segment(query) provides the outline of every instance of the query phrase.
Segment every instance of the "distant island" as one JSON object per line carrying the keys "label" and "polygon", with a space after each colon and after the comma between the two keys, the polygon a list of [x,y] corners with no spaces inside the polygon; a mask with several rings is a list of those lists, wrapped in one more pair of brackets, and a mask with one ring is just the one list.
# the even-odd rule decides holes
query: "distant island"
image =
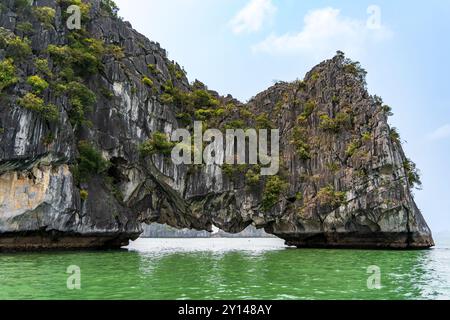
{"label": "distant island", "polygon": [[198,231],[187,229],[183,229],[179,230],[166,225],[158,224],[153,224],[144,226],[144,231],[141,236],[141,238],[271,238],[275,237],[269,234],[268,234],[262,229],[257,229],[253,226],[248,226],[245,230],[241,232],[236,234],[226,233],[225,231],[219,230],[216,232],[211,233],[206,231]]}

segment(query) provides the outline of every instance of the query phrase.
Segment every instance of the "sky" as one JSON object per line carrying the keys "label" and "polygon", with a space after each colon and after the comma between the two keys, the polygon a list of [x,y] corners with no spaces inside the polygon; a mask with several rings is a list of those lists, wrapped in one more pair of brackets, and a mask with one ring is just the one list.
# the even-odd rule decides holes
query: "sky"
{"label": "sky", "polygon": [[243,102],[280,80],[289,81],[304,77],[305,73],[318,63],[333,56],[338,49],[344,51],[349,58],[359,61],[368,72],[368,92],[382,97],[385,103],[391,106],[395,114],[390,120],[391,125],[398,128],[404,141],[405,152],[418,166],[422,173],[423,189],[415,192],[417,203],[435,234],[450,230],[450,43],[450,1],[434,0],[418,3],[405,0],[389,1],[372,1],[273,0],[115,0],[121,9],[119,14],[126,20],[131,22],[134,28],[167,50],[170,58],[184,66],[191,81],[198,79],[207,84],[209,88],[223,94],[231,94]]}

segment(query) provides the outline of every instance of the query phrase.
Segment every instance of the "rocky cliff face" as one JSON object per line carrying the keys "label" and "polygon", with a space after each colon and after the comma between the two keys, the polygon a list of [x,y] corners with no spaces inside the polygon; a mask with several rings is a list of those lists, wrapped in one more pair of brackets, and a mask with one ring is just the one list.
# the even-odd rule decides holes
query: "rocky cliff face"
{"label": "rocky cliff face", "polygon": [[[120,247],[142,232],[141,223],[162,223],[175,227],[210,231],[213,224],[227,232],[238,233],[252,224],[286,240],[288,244],[302,247],[428,248],[434,244],[431,233],[415,203],[411,191],[418,179],[414,164],[404,155],[398,134],[388,126],[389,108],[377,97],[370,96],[366,90],[363,69],[340,54],[317,66],[302,81],[276,84],[244,105],[230,96],[222,97],[198,81],[190,85],[183,68],[168,59],[165,51],[132,29],[131,25],[115,17],[113,7],[98,0],[84,2],[73,0],[35,0],[31,7],[24,1],[0,0],[0,250]],[[273,177],[260,176],[260,166],[174,165],[167,155],[171,145],[164,137],[178,128],[192,129],[193,120],[201,120],[210,128],[280,128],[281,172]],[[79,4],[82,14],[82,30],[68,30],[66,8],[72,4]]]}

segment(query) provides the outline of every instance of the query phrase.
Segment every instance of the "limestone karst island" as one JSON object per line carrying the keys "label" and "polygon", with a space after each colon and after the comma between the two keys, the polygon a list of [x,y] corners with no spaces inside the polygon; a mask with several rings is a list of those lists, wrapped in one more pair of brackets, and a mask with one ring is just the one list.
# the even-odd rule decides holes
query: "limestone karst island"
{"label": "limestone karst island", "polygon": [[[381,98],[368,91],[364,67],[340,52],[312,68],[302,79],[292,82],[278,82],[245,103],[228,95],[221,95],[198,80],[189,83],[186,71],[156,42],[151,41],[120,19],[109,1],[51,0],[23,1],[1,0],[0,20],[0,251],[35,251],[53,249],[107,249],[123,247],[140,236],[145,224],[160,223],[176,228],[211,232],[214,226],[228,233],[239,233],[251,225],[286,241],[287,245],[302,248],[426,249],[434,246],[431,232],[413,197],[412,189],[421,182],[415,164],[404,152],[399,132],[387,123],[392,111]],[[229,129],[279,129],[280,139],[279,173],[273,176],[262,176],[260,164],[236,165],[175,165],[171,160],[172,142],[169,135],[178,128],[192,132],[194,121],[202,121],[206,128]],[[67,21],[71,14],[66,9],[71,5],[80,5],[81,28],[68,29]]]}

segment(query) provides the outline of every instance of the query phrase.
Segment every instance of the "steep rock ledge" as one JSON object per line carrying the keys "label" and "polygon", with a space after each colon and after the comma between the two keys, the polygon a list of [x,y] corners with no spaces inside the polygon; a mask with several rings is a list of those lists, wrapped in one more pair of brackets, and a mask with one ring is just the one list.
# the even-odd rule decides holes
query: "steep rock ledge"
{"label": "steep rock ledge", "polygon": [[[67,249],[120,247],[141,234],[141,223],[162,223],[175,227],[210,231],[213,224],[227,232],[237,233],[252,224],[286,240],[288,244],[300,247],[427,248],[434,245],[431,232],[414,201],[411,190],[418,181],[414,165],[404,154],[397,132],[388,126],[389,108],[377,97],[370,96],[366,89],[363,69],[340,54],[316,66],[302,81],[276,84],[244,105],[230,96],[222,97],[198,81],[190,85],[183,68],[168,59],[165,51],[132,29],[130,24],[119,19],[97,0],[86,1],[83,6],[83,31],[68,31],[65,25],[65,8],[76,1],[36,0],[31,8],[10,0],[1,0],[0,25],[1,94],[0,99],[0,250]],[[261,177],[257,166],[176,166],[164,155],[166,146],[160,137],[178,128],[192,129],[193,120],[202,120],[211,128],[280,128],[281,170],[277,177]]]}

